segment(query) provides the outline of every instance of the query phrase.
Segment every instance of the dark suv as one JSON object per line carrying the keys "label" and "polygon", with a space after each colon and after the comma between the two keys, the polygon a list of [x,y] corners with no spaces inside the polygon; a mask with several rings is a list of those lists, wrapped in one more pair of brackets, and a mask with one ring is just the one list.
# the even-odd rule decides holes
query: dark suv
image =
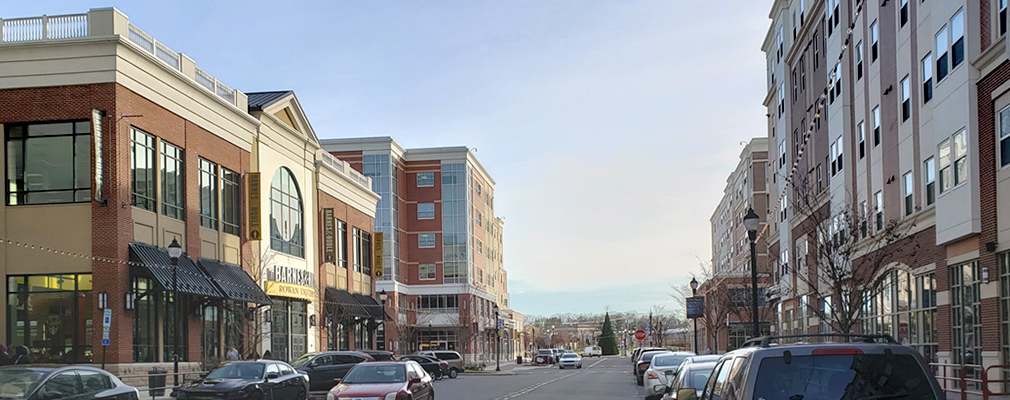
{"label": "dark suv", "polygon": [[[681,389],[676,395],[677,400],[758,399],[892,399],[940,400],[945,398],[943,392],[921,355],[912,348],[898,343],[888,335],[859,335],[813,334],[758,338],[745,342],[744,347],[726,354],[717,363],[700,396],[691,388]],[[840,342],[798,343],[782,343],[783,339],[808,340],[813,338],[824,340],[841,339]]]}
{"label": "dark suv", "polygon": [[372,357],[364,353],[353,351],[327,351],[306,353],[290,364],[296,369],[309,375],[310,391],[328,391],[335,385],[334,378],[341,378],[355,365],[361,362],[374,361]]}

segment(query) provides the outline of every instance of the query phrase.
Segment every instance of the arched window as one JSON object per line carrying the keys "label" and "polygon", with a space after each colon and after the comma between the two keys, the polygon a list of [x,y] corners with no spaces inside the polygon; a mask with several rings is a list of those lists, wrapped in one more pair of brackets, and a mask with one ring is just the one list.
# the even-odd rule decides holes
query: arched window
{"label": "arched window", "polygon": [[291,171],[283,167],[276,172],[272,182],[270,194],[271,206],[270,224],[271,232],[270,240],[272,249],[302,258],[304,253],[302,199],[295,179]]}

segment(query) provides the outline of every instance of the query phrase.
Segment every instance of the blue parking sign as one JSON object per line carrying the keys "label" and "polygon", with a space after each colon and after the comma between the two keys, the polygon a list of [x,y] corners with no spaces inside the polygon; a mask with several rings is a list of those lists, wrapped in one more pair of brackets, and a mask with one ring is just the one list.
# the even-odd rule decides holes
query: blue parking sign
{"label": "blue parking sign", "polygon": [[110,339],[102,339],[102,344],[103,346],[107,346],[110,345]]}

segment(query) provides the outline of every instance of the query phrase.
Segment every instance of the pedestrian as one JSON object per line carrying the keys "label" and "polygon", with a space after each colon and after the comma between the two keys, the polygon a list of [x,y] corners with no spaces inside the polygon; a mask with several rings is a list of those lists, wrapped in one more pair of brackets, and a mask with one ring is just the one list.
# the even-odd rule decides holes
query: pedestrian
{"label": "pedestrian", "polygon": [[262,358],[266,360],[270,360],[274,358],[273,357],[272,354],[270,350],[266,350],[263,354]]}
{"label": "pedestrian", "polygon": [[231,346],[229,351],[227,352],[226,356],[228,360],[233,361],[238,361],[240,358],[239,352],[237,350],[234,346]]}
{"label": "pedestrian", "polygon": [[13,364],[17,365],[22,364],[30,364],[31,362],[29,356],[29,352],[28,347],[21,345],[15,347],[15,354],[13,358]]}
{"label": "pedestrian", "polygon": [[0,366],[12,364],[13,361],[11,357],[9,356],[7,346],[4,344],[0,344]]}

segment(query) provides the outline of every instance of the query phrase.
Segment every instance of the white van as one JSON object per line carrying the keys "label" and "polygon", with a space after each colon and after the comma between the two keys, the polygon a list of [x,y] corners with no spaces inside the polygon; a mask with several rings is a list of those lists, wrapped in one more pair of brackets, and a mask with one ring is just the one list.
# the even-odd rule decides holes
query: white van
{"label": "white van", "polygon": [[602,356],[602,348],[598,346],[588,346],[590,347],[585,347],[582,354],[582,357],[594,357],[592,356],[598,357]]}

